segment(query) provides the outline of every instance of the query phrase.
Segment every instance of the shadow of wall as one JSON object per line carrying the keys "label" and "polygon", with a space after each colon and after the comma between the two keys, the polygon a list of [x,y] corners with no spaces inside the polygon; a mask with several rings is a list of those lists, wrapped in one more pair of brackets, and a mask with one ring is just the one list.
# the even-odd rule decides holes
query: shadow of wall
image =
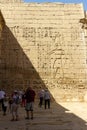
{"label": "shadow of wall", "polygon": [[32,84],[34,89],[35,87],[36,91],[37,89],[44,88],[46,87],[39,75],[38,73],[27,56],[26,55],[23,50],[19,44],[17,40],[14,36],[10,30],[7,26],[5,26],[2,33],[3,41],[2,45],[1,46],[1,69],[0,67],[1,75],[1,86],[6,90],[10,91],[14,89],[26,89],[29,85],[31,81]]}
{"label": "shadow of wall", "polygon": [[[26,89],[30,83],[31,81],[33,86],[33,87],[37,92],[40,88],[44,88],[45,89],[47,87],[42,80],[38,73],[29,59],[26,55],[16,39],[10,30],[6,25],[2,33],[2,44],[0,41],[1,47],[1,55],[0,72],[0,86],[8,92],[12,91],[14,89]],[[86,130],[87,128],[85,124],[86,122],[77,116],[69,112],[69,110],[63,107],[55,102],[54,101],[54,105],[52,113],[48,112],[48,117],[46,114],[42,115],[48,120],[45,122],[48,123],[48,128],[50,128],[49,126],[51,125],[51,129],[54,129],[52,125],[52,123],[57,126],[55,127],[62,130],[62,127],[64,130],[66,126],[67,128],[67,130],[71,130],[72,128],[75,130],[78,128],[82,128]],[[42,125],[42,127],[43,129],[45,125]],[[50,121],[50,122],[47,121],[51,120]],[[47,118],[45,117],[47,116]]]}

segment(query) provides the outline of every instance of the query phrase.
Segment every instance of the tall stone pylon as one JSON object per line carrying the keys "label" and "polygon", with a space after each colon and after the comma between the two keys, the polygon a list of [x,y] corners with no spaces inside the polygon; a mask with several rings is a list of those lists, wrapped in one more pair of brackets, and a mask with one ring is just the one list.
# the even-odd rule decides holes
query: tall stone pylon
{"label": "tall stone pylon", "polygon": [[82,28],[82,23],[80,23],[80,19],[84,18],[84,9],[82,4],[75,4],[53,3],[26,3],[22,2],[18,3],[14,2],[6,3],[3,4],[1,1],[0,6],[1,10],[6,23],[6,26],[3,31],[3,36],[4,38],[2,46],[2,80],[2,85],[5,89],[9,88],[9,90],[17,88],[22,89],[26,88],[32,81],[32,85],[38,92],[38,89],[43,88],[48,88],[57,102],[58,101],[84,101],[84,96],[87,88],[86,81],[87,76],[86,49],[86,44],[84,35],[84,31]]}
{"label": "tall stone pylon", "polygon": [[24,2],[22,0],[0,0],[0,3],[17,3]]}

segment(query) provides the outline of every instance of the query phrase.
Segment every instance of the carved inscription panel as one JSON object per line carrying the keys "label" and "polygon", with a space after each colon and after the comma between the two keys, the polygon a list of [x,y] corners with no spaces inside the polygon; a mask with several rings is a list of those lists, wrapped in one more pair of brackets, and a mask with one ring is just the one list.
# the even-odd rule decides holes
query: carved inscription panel
{"label": "carved inscription panel", "polygon": [[[7,64],[11,67],[16,68],[14,67],[21,68],[27,70],[32,73],[31,78],[37,70],[37,72],[40,75],[41,79],[45,80],[45,82],[49,82],[46,84],[50,87],[57,86],[59,87],[59,84],[67,84],[67,83],[71,84],[74,82],[80,81],[82,82],[84,80],[85,76],[85,68],[84,70],[85,65],[84,54],[85,49],[84,45],[82,50],[81,47],[78,42],[74,44],[72,40],[76,40],[76,42],[79,38],[79,34],[78,30],[73,33],[74,29],[68,34],[67,34],[64,32],[58,31],[58,28],[48,27],[37,27],[39,28],[33,27],[25,27],[13,26],[15,27],[11,27],[10,30],[6,29],[5,35],[5,42],[7,41],[8,44],[4,46],[3,44],[3,47],[7,49],[3,51],[6,51],[3,55],[8,53],[10,55],[5,55],[5,60],[9,63]],[[71,41],[68,41],[67,37],[69,36]],[[16,37],[19,41],[19,42],[14,38]],[[12,43],[11,44],[12,39],[14,39]],[[24,43],[20,42],[21,41],[24,41]],[[63,85],[60,87],[64,87]],[[15,58],[15,60],[12,59]],[[66,38],[65,36],[66,34]],[[82,54],[83,52],[83,56]]]}

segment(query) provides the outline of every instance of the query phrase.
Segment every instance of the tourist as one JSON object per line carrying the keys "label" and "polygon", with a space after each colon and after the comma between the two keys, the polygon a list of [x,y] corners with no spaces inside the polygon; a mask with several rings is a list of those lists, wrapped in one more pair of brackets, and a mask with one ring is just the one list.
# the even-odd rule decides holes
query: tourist
{"label": "tourist", "polygon": [[24,107],[26,106],[26,102],[25,93],[25,89],[22,93],[22,99],[21,106]]}
{"label": "tourist", "polygon": [[9,105],[8,111],[11,113],[13,111],[11,111],[13,100],[11,95],[9,95],[8,103]]}
{"label": "tourist", "polygon": [[28,87],[25,93],[26,101],[26,107],[25,105],[26,115],[27,115],[25,119],[29,119],[30,117],[30,113],[31,115],[31,119],[33,119],[33,106],[34,108],[33,104],[34,106],[35,95],[36,95],[34,90],[30,87]]}
{"label": "tourist", "polygon": [[20,100],[19,95],[17,90],[15,90],[12,96],[12,102],[11,107],[12,117],[11,121],[18,121],[19,119],[18,111]]}
{"label": "tourist", "polygon": [[0,106],[2,111],[3,109],[3,101],[5,94],[5,92],[4,91],[0,89]]}
{"label": "tourist", "polygon": [[50,109],[50,94],[47,88],[44,93],[44,103],[45,109],[46,109],[48,105],[48,109]]}
{"label": "tourist", "polygon": [[3,115],[6,115],[7,110],[9,102],[8,103],[8,99],[9,99],[7,95],[5,93],[3,100]]}
{"label": "tourist", "polygon": [[44,89],[40,90],[39,95],[38,93],[39,96],[39,101],[40,99],[39,103],[39,106],[42,107],[44,98],[44,90],[42,90]]}

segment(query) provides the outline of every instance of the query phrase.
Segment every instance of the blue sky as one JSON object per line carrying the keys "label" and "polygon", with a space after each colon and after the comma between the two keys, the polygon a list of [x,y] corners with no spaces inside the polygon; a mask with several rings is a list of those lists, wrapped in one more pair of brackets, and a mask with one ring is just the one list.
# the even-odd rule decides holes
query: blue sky
{"label": "blue sky", "polygon": [[83,3],[85,11],[86,9],[87,11],[87,0],[24,0],[22,1],[29,2],[40,2],[38,3],[43,2],[57,2],[70,3]]}

